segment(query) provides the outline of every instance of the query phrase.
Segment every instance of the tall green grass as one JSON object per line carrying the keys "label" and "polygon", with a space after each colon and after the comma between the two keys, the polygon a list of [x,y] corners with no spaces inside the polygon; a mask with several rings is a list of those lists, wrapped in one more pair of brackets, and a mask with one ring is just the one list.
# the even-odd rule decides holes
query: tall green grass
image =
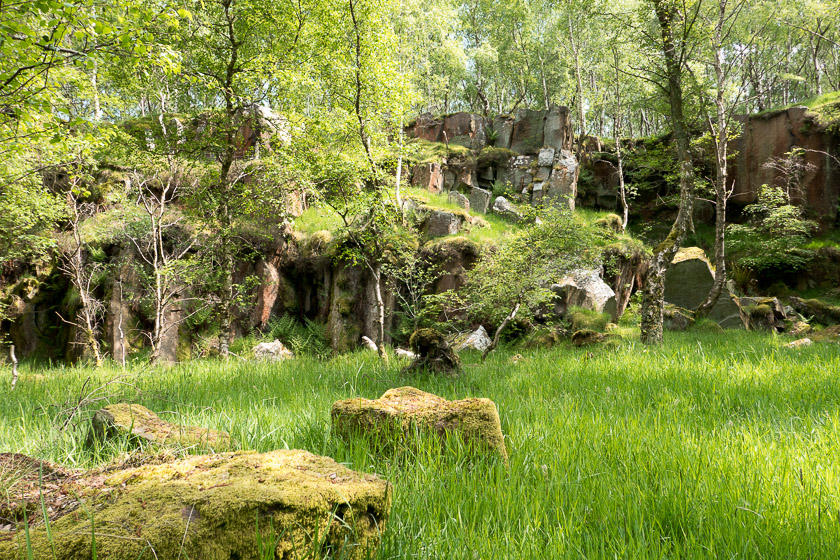
{"label": "tall green grass", "polygon": [[[305,358],[280,364],[198,361],[170,369],[149,369],[132,378],[133,385],[115,385],[109,401],[128,400],[146,405],[168,419],[226,430],[244,447],[265,451],[280,448],[300,448],[330,456],[352,468],[379,474],[395,484],[394,508],[377,558],[840,558],[840,354],[835,344],[788,351],[777,337],[756,333],[668,333],[664,346],[650,349],[630,340],[615,348],[524,350],[514,364],[510,351],[494,352],[483,366],[475,355],[466,355],[464,374],[456,378],[401,374],[396,360],[383,367],[372,352],[343,355],[326,362]],[[493,398],[498,407],[510,457],[509,469],[494,459],[476,460],[453,440],[444,447],[431,443],[389,455],[374,455],[365,441],[333,438],[328,425],[332,401],[357,395],[375,399],[388,388],[409,385],[452,399],[477,396]],[[94,384],[122,373],[117,369],[56,368],[40,372],[24,367],[17,391],[8,394],[8,381],[0,381],[0,451],[20,452],[79,468],[99,465],[128,450],[119,444],[92,450],[84,447],[85,422],[59,433],[55,426],[63,420],[56,405],[76,396],[89,376]],[[104,401],[81,410],[81,421]]]}

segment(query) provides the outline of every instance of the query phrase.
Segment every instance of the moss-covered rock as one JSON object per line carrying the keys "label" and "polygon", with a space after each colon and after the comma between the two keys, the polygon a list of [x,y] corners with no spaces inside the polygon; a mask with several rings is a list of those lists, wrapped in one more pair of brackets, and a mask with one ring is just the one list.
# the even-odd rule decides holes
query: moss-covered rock
{"label": "moss-covered rock", "polygon": [[[95,471],[67,478],[61,483],[45,489],[46,504],[62,495],[73,496],[79,508],[67,511],[50,522],[51,542],[43,525],[34,524],[28,529],[34,558],[76,559],[93,557],[92,532],[95,536],[96,556],[112,560],[196,558],[206,560],[251,559],[262,558],[259,542],[266,548],[276,541],[276,558],[321,558],[328,555],[353,559],[366,558],[374,554],[390,512],[392,493],[391,484],[375,476],[354,472],[326,457],[299,450],[281,450],[262,454],[243,452],[189,457],[175,462],[111,471]],[[0,558],[26,557],[25,532],[19,529],[11,538],[0,540]]]}
{"label": "moss-covered rock", "polygon": [[772,307],[765,303],[761,303],[752,307],[748,308],[749,326],[749,330],[760,331],[775,331],[775,318]]}
{"label": "moss-covered rock", "polygon": [[684,331],[694,324],[695,321],[693,312],[670,304],[666,304],[663,313],[663,325],[666,330],[673,331]]}
{"label": "moss-covered rock", "polygon": [[596,331],[588,329],[582,329],[573,333],[572,337],[572,341],[575,346],[585,346],[594,344],[603,343],[607,338],[605,335]]}
{"label": "moss-covered rock", "polygon": [[230,435],[225,432],[194,426],[185,426],[164,421],[153,412],[143,406],[135,404],[120,403],[105,407],[95,413],[88,438],[89,442],[120,436],[132,438],[139,442],[146,442],[155,444],[188,447],[194,446],[216,451],[230,450],[232,444]]}
{"label": "moss-covered rock", "polygon": [[437,434],[443,437],[449,432],[460,434],[467,443],[473,443],[476,449],[496,453],[507,462],[507,454],[501,429],[499,416],[495,404],[488,398],[471,398],[453,401],[448,401],[438,396],[409,386],[389,390],[376,400],[357,398],[334,402],[331,413],[333,432],[346,437],[362,434],[373,437],[384,443],[398,441],[403,443],[415,433],[417,428],[420,432]]}
{"label": "moss-covered rock", "polygon": [[799,313],[806,317],[811,318],[816,322],[825,325],[829,325],[840,324],[840,306],[833,306],[817,299],[810,299],[806,300],[796,297],[790,297],[790,305]]}
{"label": "moss-covered rock", "polygon": [[459,357],[440,332],[430,328],[421,328],[413,332],[409,341],[411,348],[417,356],[406,371],[430,371],[438,373],[457,373],[461,368],[461,362]]}

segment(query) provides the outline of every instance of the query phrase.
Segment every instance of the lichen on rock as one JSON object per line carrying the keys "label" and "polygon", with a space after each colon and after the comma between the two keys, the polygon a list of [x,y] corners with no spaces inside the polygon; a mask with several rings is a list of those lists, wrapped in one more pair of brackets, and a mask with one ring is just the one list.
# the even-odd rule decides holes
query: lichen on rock
{"label": "lichen on rock", "polygon": [[[76,559],[92,557],[92,533],[96,533],[96,556],[111,560],[184,557],[218,560],[259,558],[258,538],[264,543],[277,542],[275,557],[287,559],[310,557],[318,559],[330,553],[349,559],[367,558],[374,553],[390,512],[392,493],[391,484],[375,476],[355,472],[328,458],[297,450],[281,450],[263,454],[242,452],[189,457],[179,461],[114,471],[92,471],[75,479],[61,490],[78,496],[85,505],[50,522],[51,543],[44,526],[30,525],[29,534],[34,558]],[[16,558],[22,538],[0,541],[0,558]],[[46,496],[47,504],[54,496]]]}
{"label": "lichen on rock", "polygon": [[378,438],[383,445],[393,442],[406,443],[416,432],[429,433],[444,436],[448,433],[457,433],[468,443],[473,443],[475,448],[497,454],[507,461],[507,454],[497,409],[492,400],[484,398],[472,398],[450,401],[412,387],[403,387],[388,390],[377,400],[357,398],[334,402],[331,413],[333,432],[346,437],[362,434]]}
{"label": "lichen on rock", "polygon": [[91,427],[88,437],[88,444],[109,438],[123,436],[154,444],[188,447],[198,447],[218,451],[230,450],[233,444],[229,433],[196,426],[187,426],[166,422],[149,409],[137,404],[120,403],[108,406],[96,412],[92,420]]}

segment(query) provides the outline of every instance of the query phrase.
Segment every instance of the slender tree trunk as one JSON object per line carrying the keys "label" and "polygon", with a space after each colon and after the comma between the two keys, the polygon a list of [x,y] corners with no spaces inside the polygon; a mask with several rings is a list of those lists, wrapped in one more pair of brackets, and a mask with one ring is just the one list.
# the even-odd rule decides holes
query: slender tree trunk
{"label": "slender tree trunk", "polygon": [[667,238],[655,249],[646,277],[642,300],[641,341],[646,344],[660,344],[663,337],[664,291],[664,276],[683,240],[691,220],[693,203],[694,173],[690,152],[690,141],[683,110],[683,97],[681,85],[682,69],[680,56],[677,50],[673,27],[678,17],[675,7],[667,0],[652,0],[660,28],[667,78],[667,89],[672,125],[679,163],[680,203],[678,214]]}
{"label": "slender tree trunk", "polygon": [[522,303],[517,302],[510,314],[506,317],[497,329],[492,340],[490,345],[486,348],[482,354],[482,362],[484,362],[489,354],[491,352],[498,346],[502,332],[507,328],[511,321],[515,319],[517,313]]}
{"label": "slender tree trunk", "polygon": [[618,51],[615,47],[613,50],[615,77],[615,84],[616,110],[614,122],[614,133],[616,149],[619,184],[619,191],[623,212],[622,227],[622,231],[626,230],[628,224],[629,214],[629,209],[627,201],[623,167],[623,157],[621,143],[621,136],[623,131],[622,98],[621,94]]}
{"label": "slender tree trunk", "polygon": [[726,208],[729,195],[727,183],[728,179],[728,166],[729,116],[726,110],[726,102],[724,93],[726,84],[726,75],[724,71],[724,55],[722,46],[723,34],[727,16],[727,0],[719,0],[719,15],[715,30],[715,49],[713,62],[716,78],[716,94],[715,101],[717,124],[708,123],[715,145],[716,174],[714,183],[716,199],[715,243],[715,273],[714,282],[709,294],[696,311],[696,317],[707,317],[723,292],[726,280],[725,242],[726,220]]}
{"label": "slender tree trunk", "polygon": [[18,380],[18,361],[15,355],[15,348],[13,343],[9,348],[10,357],[12,364],[12,374],[11,391],[14,391]]}
{"label": "slender tree trunk", "polygon": [[118,283],[120,292],[119,298],[119,310],[118,323],[117,327],[118,329],[121,353],[121,359],[122,368],[125,369],[126,363],[126,352],[124,331],[122,327],[123,323],[123,299],[122,282],[121,279]]}
{"label": "slender tree trunk", "polygon": [[384,360],[388,360],[384,349],[385,339],[384,324],[385,326],[385,309],[384,300],[382,295],[381,274],[381,264],[375,261],[370,267],[373,277],[377,317],[377,344],[379,357]]}
{"label": "slender tree trunk", "polygon": [[237,129],[234,90],[234,78],[239,68],[238,59],[240,41],[237,39],[233,25],[235,16],[231,13],[232,0],[223,0],[230,51],[226,70],[223,94],[225,98],[225,132],[226,148],[221,161],[220,174],[221,206],[219,210],[219,217],[221,230],[220,243],[220,263],[223,275],[220,296],[220,305],[221,309],[219,343],[220,355],[227,359],[232,338],[233,289],[233,270],[234,262],[230,230],[232,223],[230,206],[232,195],[230,173],[236,154],[236,141]]}

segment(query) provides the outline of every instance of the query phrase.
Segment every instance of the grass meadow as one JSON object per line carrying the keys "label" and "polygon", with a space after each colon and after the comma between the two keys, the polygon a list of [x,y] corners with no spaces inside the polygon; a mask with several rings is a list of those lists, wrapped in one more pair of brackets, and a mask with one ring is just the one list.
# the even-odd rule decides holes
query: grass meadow
{"label": "grass meadow", "polygon": [[[798,350],[783,349],[784,340],[762,333],[687,333],[666,333],[665,345],[649,349],[630,339],[613,348],[578,349],[564,346],[548,350],[500,350],[481,365],[477,355],[466,355],[464,373],[457,378],[401,374],[396,358],[384,367],[372,353],[356,353],[324,361],[300,359],[280,364],[198,361],[167,369],[132,368],[126,373],[114,365],[97,371],[85,368],[24,366],[16,392],[8,393],[9,379],[0,379],[0,452],[20,452],[80,469],[100,465],[126,452],[118,446],[94,449],[84,447],[89,415],[108,402],[137,401],[171,420],[226,430],[245,448],[267,451],[279,448],[299,448],[330,456],[356,470],[374,472],[394,483],[396,500],[377,558],[839,558],[840,549],[840,347],[826,343]],[[510,457],[509,469],[493,458],[476,459],[453,442],[443,446],[430,443],[388,456],[373,455],[366,441],[336,439],[330,435],[329,414],[332,401],[357,396],[376,398],[389,388],[410,385],[448,398],[489,397],[497,403]],[[60,430],[80,396],[116,377],[123,376],[92,396],[109,399],[85,406]]]}

